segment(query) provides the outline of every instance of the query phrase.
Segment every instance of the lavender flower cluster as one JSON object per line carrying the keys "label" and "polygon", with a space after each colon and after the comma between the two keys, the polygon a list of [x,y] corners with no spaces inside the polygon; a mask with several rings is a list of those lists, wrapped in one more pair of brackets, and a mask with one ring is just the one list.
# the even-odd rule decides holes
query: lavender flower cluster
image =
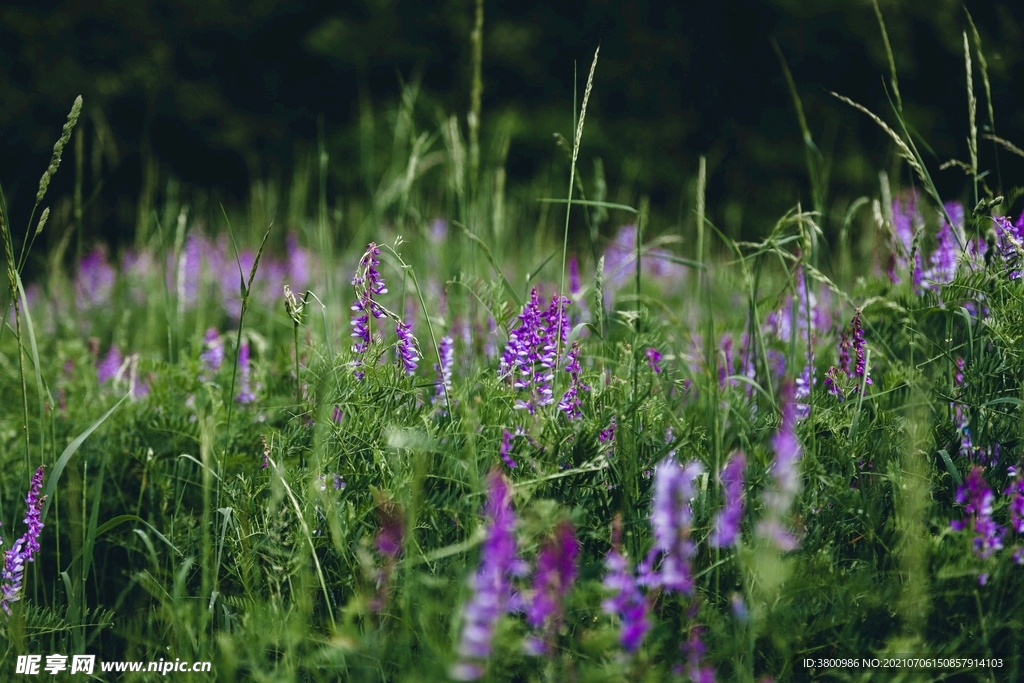
{"label": "lavender flower cluster", "polygon": [[459,659],[450,672],[452,678],[458,680],[475,680],[484,674],[486,662],[491,653],[491,644],[498,621],[502,615],[517,608],[510,579],[525,574],[525,565],[517,556],[517,545],[514,529],[516,518],[511,506],[511,488],[505,478],[496,471],[488,476],[487,499],[484,511],[486,522],[486,535],[481,554],[482,561],[471,581],[472,595],[463,610],[461,638],[457,650]]}
{"label": "lavender flower cluster", "polygon": [[[1008,468],[1013,478],[1003,493],[1008,497],[1009,528],[1001,526],[993,519],[995,494],[987,484],[982,467],[975,465],[971,469],[964,481],[958,488],[955,499],[958,504],[963,505],[967,518],[958,520],[951,520],[950,527],[956,531],[970,531],[973,535],[972,541],[977,558],[985,560],[1004,548],[1004,541],[1011,531],[1019,536],[1024,535],[1024,481],[1017,467]],[[1024,564],[1024,546],[1017,546],[1013,556],[1014,563]],[[990,576],[983,571],[978,578],[980,584],[984,585]]]}
{"label": "lavender flower cluster", "polygon": [[[565,348],[570,327],[568,312],[571,300],[563,296],[554,296],[545,310],[537,288],[533,288],[529,300],[518,317],[519,325],[509,332],[509,339],[500,361],[499,376],[508,379],[512,385],[523,397],[516,400],[515,407],[534,415],[538,408],[554,403],[553,384],[555,370],[558,365],[557,353],[559,348]],[[578,418],[578,391],[585,388],[579,383],[578,345],[567,352],[566,359],[571,380],[570,387],[560,403],[560,408],[572,419]]]}
{"label": "lavender flower cluster", "polygon": [[0,607],[9,615],[11,611],[10,604],[19,600],[24,578],[25,565],[34,560],[34,555],[40,551],[39,536],[43,528],[42,517],[42,507],[46,496],[40,496],[44,469],[41,465],[31,479],[29,489],[25,499],[27,511],[24,522],[28,528],[26,532],[14,542],[11,548],[5,552],[0,585]]}
{"label": "lavender flower cluster", "polygon": [[384,307],[375,297],[388,293],[383,277],[378,269],[380,250],[377,244],[370,242],[360,260],[351,282],[357,298],[352,305],[351,335],[355,341],[352,350],[354,357],[350,364],[354,369],[354,376],[361,381],[366,375],[362,369],[365,356],[372,342],[381,338],[380,333],[373,333],[371,319],[381,319],[388,318],[395,322],[398,340],[395,347],[398,363],[406,375],[414,374],[418,366],[418,361],[421,357],[417,341],[413,333],[411,325]]}

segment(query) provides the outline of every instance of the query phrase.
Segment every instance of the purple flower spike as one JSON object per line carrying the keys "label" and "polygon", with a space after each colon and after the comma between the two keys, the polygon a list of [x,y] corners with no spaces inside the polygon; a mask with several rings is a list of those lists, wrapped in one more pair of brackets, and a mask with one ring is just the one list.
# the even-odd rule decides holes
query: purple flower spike
{"label": "purple flower spike", "polygon": [[80,311],[95,307],[107,306],[110,302],[116,278],[115,270],[107,261],[106,249],[102,246],[95,249],[81,259],[75,284],[76,290],[76,305]]}
{"label": "purple flower spike", "polygon": [[4,564],[0,578],[0,608],[10,615],[10,604],[19,600],[24,576],[25,563],[34,561],[34,555],[40,551],[39,536],[43,528],[42,517],[42,506],[46,496],[40,496],[44,469],[41,465],[32,477],[25,501],[27,510],[24,521],[28,528],[25,534],[14,542],[11,548],[5,553]]}
{"label": "purple flower spike", "polygon": [[784,387],[782,423],[773,440],[773,447],[776,456],[772,468],[772,473],[774,486],[764,492],[763,499],[767,515],[758,525],[758,531],[760,535],[769,539],[780,549],[785,551],[794,549],[798,542],[798,538],[783,525],[783,518],[788,512],[800,489],[800,476],[797,468],[802,452],[796,432],[797,406],[790,397],[792,393],[792,387]]}
{"label": "purple flower spike", "polygon": [[525,574],[525,566],[516,556],[517,551],[514,530],[516,518],[511,506],[511,489],[504,476],[493,470],[488,477],[488,493],[484,511],[487,527],[486,535],[481,552],[481,564],[470,582],[473,594],[463,609],[463,623],[460,641],[457,649],[459,660],[449,673],[455,680],[474,680],[482,675],[491,652],[491,642],[499,619],[513,605],[513,595],[509,578]]}
{"label": "purple flower spike", "polygon": [[116,344],[112,344],[104,360],[97,365],[97,371],[98,383],[102,384],[115,377],[123,364],[123,357]]}
{"label": "purple flower spike", "polygon": [[[705,470],[698,461],[692,461],[684,467],[668,457],[656,467],[654,499],[651,520],[655,544],[641,568],[641,585],[662,586],[667,592],[679,592],[689,595],[695,588],[690,562],[696,545],[690,540],[692,525],[691,501],[694,495],[694,482]],[[654,571],[654,563],[659,554],[661,558],[660,569]]]}
{"label": "purple flower spike", "polygon": [[541,310],[541,301],[536,288],[532,288],[530,300],[524,306],[519,318],[520,324],[509,333],[509,340],[501,359],[499,376],[510,380],[513,388],[526,393],[526,398],[516,399],[515,408],[526,410],[533,415],[537,408],[554,403],[552,383],[557,363],[557,349],[564,346],[569,333],[568,309],[572,300],[561,296],[553,297],[546,311]]}
{"label": "purple flower spike", "polygon": [[662,354],[658,350],[653,347],[649,347],[646,351],[647,362],[649,367],[654,370],[655,374],[659,374],[663,371],[659,364],[662,358]]}
{"label": "purple flower spike", "polygon": [[218,372],[223,362],[224,356],[224,345],[216,328],[212,327],[207,330],[204,340],[204,349],[200,355],[202,370],[200,377],[200,381],[205,381]]}
{"label": "purple flower spike", "polygon": [[418,367],[418,361],[420,357],[417,347],[416,340],[412,333],[411,326],[399,321],[396,326],[396,333],[399,340],[396,346],[398,357],[406,375],[413,375]]}
{"label": "purple flower spike", "polygon": [[570,421],[574,421],[582,417],[581,406],[579,395],[580,390],[590,391],[590,387],[583,384],[580,379],[581,369],[579,362],[579,345],[575,340],[567,356],[568,360],[566,372],[570,374],[570,385],[557,407],[564,412]]}
{"label": "purple flower spike", "polygon": [[632,653],[637,651],[651,626],[648,604],[643,594],[639,590],[632,566],[621,553],[619,542],[621,522],[616,517],[616,525],[613,532],[612,547],[606,557],[605,564],[608,571],[603,582],[605,588],[613,591],[612,596],[602,602],[602,611],[618,616],[621,622],[620,642],[625,650]]}
{"label": "purple flower spike", "polygon": [[544,630],[544,639],[534,638],[528,642],[528,651],[534,655],[546,654],[551,651],[551,645],[563,619],[563,600],[577,578],[577,568],[576,564],[579,546],[572,524],[563,520],[556,529],[553,536],[542,542],[538,555],[533,582],[533,596],[526,609],[527,622],[534,628]]}
{"label": "purple flower spike", "polygon": [[[352,366],[358,368],[362,366],[362,357],[368,349],[372,339],[370,324],[370,315],[377,319],[385,317],[384,309],[375,301],[374,297],[388,292],[381,275],[377,269],[380,250],[375,243],[370,242],[361,258],[352,280],[356,295],[356,300],[351,307],[353,314],[351,322],[352,330],[351,335],[356,341],[352,348],[353,353],[356,357],[352,362]],[[355,375],[359,381],[364,377],[364,373],[357,368]]]}
{"label": "purple flower spike", "polygon": [[715,669],[709,665],[702,666],[701,661],[706,652],[706,648],[700,637],[703,630],[702,626],[696,626],[691,629],[690,636],[685,646],[688,653],[686,674],[692,683],[715,683]]}
{"label": "purple flower spike", "polygon": [[721,475],[721,482],[724,490],[725,504],[716,519],[710,542],[713,547],[726,547],[734,545],[738,539],[743,515],[743,501],[744,477],[746,462],[745,455],[741,452],[737,452],[729,460],[723,469]]}
{"label": "purple flower spike", "polygon": [[569,279],[570,295],[574,297],[580,292],[580,283],[579,264],[576,255],[571,255],[568,263],[569,273]]}
{"label": "purple flower spike", "polygon": [[975,532],[974,547],[978,556],[984,560],[1003,547],[1002,540],[1005,530],[991,519],[994,497],[984,478],[983,469],[974,465],[963,484],[957,489],[956,502],[965,506],[965,511],[971,516],[970,520],[951,521],[951,528],[958,531],[970,528]]}
{"label": "purple flower spike", "polygon": [[1011,526],[1017,534],[1024,534],[1024,479],[1017,477],[1006,490],[1004,494],[1011,498],[1009,505],[1011,522]]}
{"label": "purple flower spike", "polygon": [[253,402],[257,399],[250,385],[250,348],[248,342],[243,342],[239,350],[238,359],[238,378],[239,392],[236,397],[237,401],[242,404],[248,404]]}
{"label": "purple flower spike", "polygon": [[512,441],[517,436],[505,429],[503,432],[502,440],[499,453],[501,458],[510,469],[513,469],[517,467],[517,463],[510,455],[512,448]]}
{"label": "purple flower spike", "polygon": [[454,362],[454,339],[450,336],[443,336],[438,344],[438,351],[440,364],[435,364],[434,368],[438,373],[435,401],[440,400],[450,393],[452,382],[452,374]]}

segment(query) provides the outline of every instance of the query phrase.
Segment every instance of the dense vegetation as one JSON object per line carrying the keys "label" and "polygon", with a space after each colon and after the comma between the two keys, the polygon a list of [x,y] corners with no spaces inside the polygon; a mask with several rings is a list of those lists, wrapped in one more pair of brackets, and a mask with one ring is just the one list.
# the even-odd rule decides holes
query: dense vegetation
{"label": "dense vegetation", "polygon": [[[10,302],[0,338],[0,489],[5,557],[0,671],[11,676],[18,654],[96,654],[99,660],[210,660],[217,680],[738,680],[1020,680],[1024,494],[1021,448],[1024,220],[1008,218],[1013,198],[994,197],[974,155],[965,163],[975,196],[966,204],[940,198],[897,107],[888,133],[905,165],[901,183],[881,174],[878,194],[852,203],[836,244],[826,245],[813,211],[793,209],[756,243],[730,240],[703,216],[703,164],[696,183],[696,239],[691,243],[650,223],[647,207],[609,203],[604,175],[575,168],[594,72],[590,71],[573,140],[566,141],[571,199],[507,205],[501,186],[476,182],[473,144],[454,117],[437,129],[417,130],[412,91],[395,114],[391,157],[360,223],[328,215],[321,181],[317,214],[272,224],[265,195],[237,216],[168,199],[134,249],[87,249],[69,276],[60,268],[74,233],[68,229],[50,254],[50,277],[27,285],[19,277],[36,234],[47,229],[46,193],[81,107],[77,102],[38,191],[34,216],[23,235],[2,215]],[[584,237],[572,249],[567,235],[519,230],[526,216],[567,207],[585,219]],[[929,663],[886,672],[836,660],[927,658]],[[985,664],[938,662],[947,657],[985,658]]]}

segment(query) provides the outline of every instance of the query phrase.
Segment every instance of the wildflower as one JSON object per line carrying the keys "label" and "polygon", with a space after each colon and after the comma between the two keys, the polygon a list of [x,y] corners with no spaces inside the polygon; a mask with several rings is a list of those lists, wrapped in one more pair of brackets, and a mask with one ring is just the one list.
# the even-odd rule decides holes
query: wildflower
{"label": "wildflower", "polygon": [[536,656],[550,652],[550,643],[560,626],[563,618],[563,600],[577,577],[576,559],[580,549],[571,522],[563,521],[556,528],[553,535],[542,542],[538,555],[534,577],[532,599],[526,607],[526,620],[534,629],[543,629],[545,638],[531,638],[527,645],[528,651]]}
{"label": "wildflower", "polygon": [[513,469],[517,467],[516,461],[512,458],[510,454],[512,447],[512,442],[516,435],[504,428],[499,454],[502,459],[509,468]]}
{"label": "wildflower", "polygon": [[433,242],[437,244],[443,243],[446,239],[448,234],[448,225],[446,219],[438,217],[432,222],[430,228],[430,237]]}
{"label": "wildflower", "polygon": [[[636,225],[629,225],[621,228],[613,241],[606,248],[603,280],[608,286],[607,293],[629,281],[635,274],[637,251]],[[667,250],[659,248],[644,248],[642,254],[643,273],[658,280],[669,282],[679,280],[686,271],[684,267],[674,262],[672,256]]]}
{"label": "wildflower", "polygon": [[724,388],[727,376],[732,373],[733,365],[732,349],[733,345],[733,340],[731,335],[728,333],[722,336],[719,347],[721,352],[720,361],[718,367],[718,379],[720,388]]}
{"label": "wildflower", "polygon": [[722,510],[716,518],[714,528],[711,535],[710,544],[714,547],[726,547],[734,545],[739,535],[743,514],[743,502],[744,474],[746,466],[745,455],[741,452],[736,452],[729,460],[721,472],[721,480],[725,497],[725,504]]}
{"label": "wildflower", "polygon": [[892,249],[888,270],[890,281],[894,284],[898,284],[902,281],[898,273],[905,270],[913,247],[914,235],[923,222],[917,208],[918,195],[914,190],[893,198],[892,206],[893,223],[894,233],[890,242]]}
{"label": "wildflower", "polygon": [[868,375],[868,369],[866,366],[866,343],[861,322],[861,311],[858,309],[852,322],[853,330],[853,347],[855,355],[856,363],[852,374],[847,374],[854,379],[858,378],[862,380],[864,384],[869,385],[873,383],[871,379]]}
{"label": "wildflower", "polygon": [[344,414],[343,412],[337,404],[333,405],[332,421],[339,424],[340,424],[343,418]]}
{"label": "wildflower", "polygon": [[396,346],[397,353],[404,370],[407,375],[413,375],[418,366],[417,362],[420,358],[416,344],[416,340],[412,333],[411,326],[401,321],[396,324],[396,333],[399,340]]}
{"label": "wildflower", "polygon": [[692,683],[714,683],[715,678],[713,666],[701,666],[701,660],[706,653],[706,648],[700,637],[703,630],[702,626],[694,626],[686,643],[685,648],[688,654],[687,659],[686,674]]}
{"label": "wildflower", "polygon": [[[358,356],[351,364],[358,369],[362,364],[361,356],[367,351],[372,340],[370,325],[370,315],[377,319],[385,317],[384,309],[375,301],[374,297],[388,292],[381,275],[377,269],[380,251],[376,244],[371,242],[358,263],[352,282],[356,295],[356,300],[350,308],[354,312],[351,322],[352,330],[351,335],[356,341],[351,351]],[[359,381],[364,377],[364,373],[357,369],[354,374]]]}
{"label": "wildflower", "polygon": [[649,367],[657,374],[661,374],[662,369],[659,364],[662,358],[662,354],[658,350],[653,347],[649,347],[646,351],[647,362]]}
{"label": "wildflower", "polygon": [[570,291],[570,295],[574,297],[580,292],[580,280],[578,258],[573,254],[569,259],[568,265],[569,271]]}
{"label": "wildflower", "polygon": [[41,465],[31,479],[30,486],[25,499],[27,511],[24,521],[28,529],[12,546],[5,554],[0,584],[0,607],[10,615],[10,604],[19,600],[23,581],[25,564],[34,561],[34,556],[40,549],[38,539],[43,527],[42,518],[42,506],[46,496],[40,496],[44,469]]}
{"label": "wildflower", "polygon": [[612,547],[605,559],[605,564],[608,571],[603,582],[604,587],[613,591],[613,595],[602,602],[602,608],[604,612],[618,616],[621,621],[620,642],[626,651],[634,652],[638,649],[651,625],[648,604],[638,587],[632,567],[620,550],[621,521],[617,516],[613,532]]}
{"label": "wildflower", "polygon": [[997,525],[991,518],[994,495],[985,482],[982,467],[973,466],[965,481],[957,489],[956,502],[965,506],[965,510],[971,517],[970,521],[960,520],[953,520],[950,525],[952,529],[960,531],[970,527],[975,532],[974,545],[976,552],[981,559],[987,558],[1002,547],[1002,537],[1005,530]]}
{"label": "wildflower", "polygon": [[923,287],[927,289],[937,290],[940,286],[951,283],[955,276],[957,264],[957,255],[959,250],[952,228],[949,223],[943,220],[942,225],[936,236],[937,243],[935,251],[931,255],[929,259],[931,266],[923,275],[924,282]]}
{"label": "wildflower", "polygon": [[615,416],[612,417],[607,427],[602,430],[599,434],[598,439],[600,443],[610,442],[614,443],[616,429],[617,425]]}
{"label": "wildflower", "polygon": [[475,680],[484,674],[486,660],[491,654],[491,643],[499,618],[510,608],[513,596],[509,578],[523,573],[524,565],[516,556],[516,541],[514,533],[515,516],[511,506],[511,491],[508,483],[500,473],[492,471],[488,478],[488,494],[484,512],[487,524],[486,536],[481,553],[481,563],[470,583],[473,593],[463,610],[463,626],[457,651],[460,659],[450,672],[452,678],[458,680]]}
{"label": "wildflower", "polygon": [[397,504],[382,500],[377,505],[378,516],[380,523],[380,528],[375,539],[375,547],[382,556],[389,559],[395,559],[401,551],[404,533],[403,509]]}
{"label": "wildflower", "polygon": [[310,282],[309,255],[308,251],[299,245],[297,236],[295,232],[289,232],[286,239],[287,271],[288,280],[300,291],[306,289]]}
{"label": "wildflower", "polygon": [[434,369],[438,372],[438,377],[436,389],[436,399],[441,399],[447,396],[450,392],[452,381],[452,373],[454,361],[454,341],[451,336],[443,336],[438,344],[438,351],[440,363],[434,365]]}
{"label": "wildflower", "polygon": [[1003,267],[1007,270],[1009,279],[1020,279],[1022,272],[1022,261],[1024,261],[1024,242],[1018,234],[1016,227],[1006,218],[1001,216],[997,216],[992,218],[995,224],[996,240],[995,248]]}
{"label": "wildflower", "polygon": [[[801,455],[801,447],[795,430],[797,417],[797,407],[794,401],[784,399],[781,425],[773,440],[773,448],[776,457],[772,467],[774,487],[764,492],[764,503],[767,513],[767,518],[761,521],[758,527],[759,534],[769,538],[782,550],[791,550],[796,547],[797,538],[782,525],[782,518],[788,511],[799,491],[800,483],[797,465]],[[784,394],[789,393],[792,389],[785,389]]]}
{"label": "wildflower", "polygon": [[207,330],[204,339],[204,349],[200,355],[203,372],[200,376],[200,381],[206,381],[212,375],[218,372],[222,364],[224,357],[224,345],[216,328],[212,327]]}
{"label": "wildflower", "polygon": [[805,350],[805,366],[796,380],[795,398],[799,406],[798,410],[801,417],[805,416],[810,409],[806,401],[810,396],[812,387],[816,382],[814,375],[814,346],[815,342],[813,332],[809,330],[808,325],[809,313],[815,302],[807,289],[804,274],[802,267],[797,267],[795,274],[795,284],[797,303],[797,316],[796,327],[798,335],[797,341]]}
{"label": "wildflower", "polygon": [[579,343],[574,341],[568,355],[568,363],[565,371],[570,374],[570,385],[557,407],[564,412],[570,421],[578,420],[582,415],[580,408],[581,404],[578,394],[580,389],[589,391],[590,387],[583,384],[580,380],[581,368],[579,362]]}
{"label": "wildflower", "polygon": [[501,359],[498,375],[510,380],[514,389],[528,391],[527,397],[516,401],[515,407],[534,414],[537,408],[551,404],[553,400],[552,382],[557,362],[557,349],[564,344],[569,332],[569,324],[566,309],[572,302],[567,298],[559,296],[553,297],[546,311],[541,312],[541,301],[536,288],[532,289],[530,300],[525,304],[519,317],[520,325],[509,333],[509,340]]}
{"label": "wildflower", "polygon": [[261,439],[263,446],[263,455],[261,465],[261,469],[266,469],[269,467],[270,457],[270,447],[267,441],[265,436],[261,435]]}
{"label": "wildflower", "polygon": [[238,377],[239,389],[236,399],[239,403],[246,404],[254,402],[257,399],[250,385],[250,348],[248,342],[243,342],[239,350],[238,357],[238,367],[239,373]]}
{"label": "wildflower", "polygon": [[123,363],[123,357],[116,344],[112,344],[104,360],[97,365],[97,371],[98,383],[102,384],[116,376],[120,370]]}
{"label": "wildflower", "polygon": [[106,249],[101,246],[96,248],[80,260],[75,284],[76,294],[76,303],[78,310],[82,311],[89,308],[105,306],[110,303],[116,278],[115,272],[112,266],[108,263]]}
{"label": "wildflower", "polygon": [[[694,495],[694,482],[704,472],[703,467],[698,461],[692,461],[682,468],[674,459],[666,458],[656,468],[654,497],[651,520],[655,544],[641,568],[641,583],[645,585],[660,586],[667,590],[689,594],[693,591],[694,586],[690,563],[696,545],[690,539],[692,524],[692,513],[690,502]],[[661,555],[660,569],[656,571],[652,568],[657,555]]]}

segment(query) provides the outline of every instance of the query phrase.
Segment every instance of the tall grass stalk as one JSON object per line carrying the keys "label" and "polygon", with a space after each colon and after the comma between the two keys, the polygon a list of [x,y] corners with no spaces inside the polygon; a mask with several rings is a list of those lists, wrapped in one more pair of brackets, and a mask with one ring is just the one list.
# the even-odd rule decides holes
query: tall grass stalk
{"label": "tall grass stalk", "polygon": [[[576,175],[576,167],[583,131],[588,103],[592,88],[594,76],[599,55],[600,45],[595,51],[589,72],[573,141],[573,148],[570,166],[570,174],[568,196],[566,203],[566,214],[563,235],[563,244],[559,288],[558,292],[559,300],[559,319],[563,314],[563,302],[562,295],[565,290],[565,274],[567,259],[569,226],[574,186]],[[556,359],[561,358],[561,334],[556,336]]]}

